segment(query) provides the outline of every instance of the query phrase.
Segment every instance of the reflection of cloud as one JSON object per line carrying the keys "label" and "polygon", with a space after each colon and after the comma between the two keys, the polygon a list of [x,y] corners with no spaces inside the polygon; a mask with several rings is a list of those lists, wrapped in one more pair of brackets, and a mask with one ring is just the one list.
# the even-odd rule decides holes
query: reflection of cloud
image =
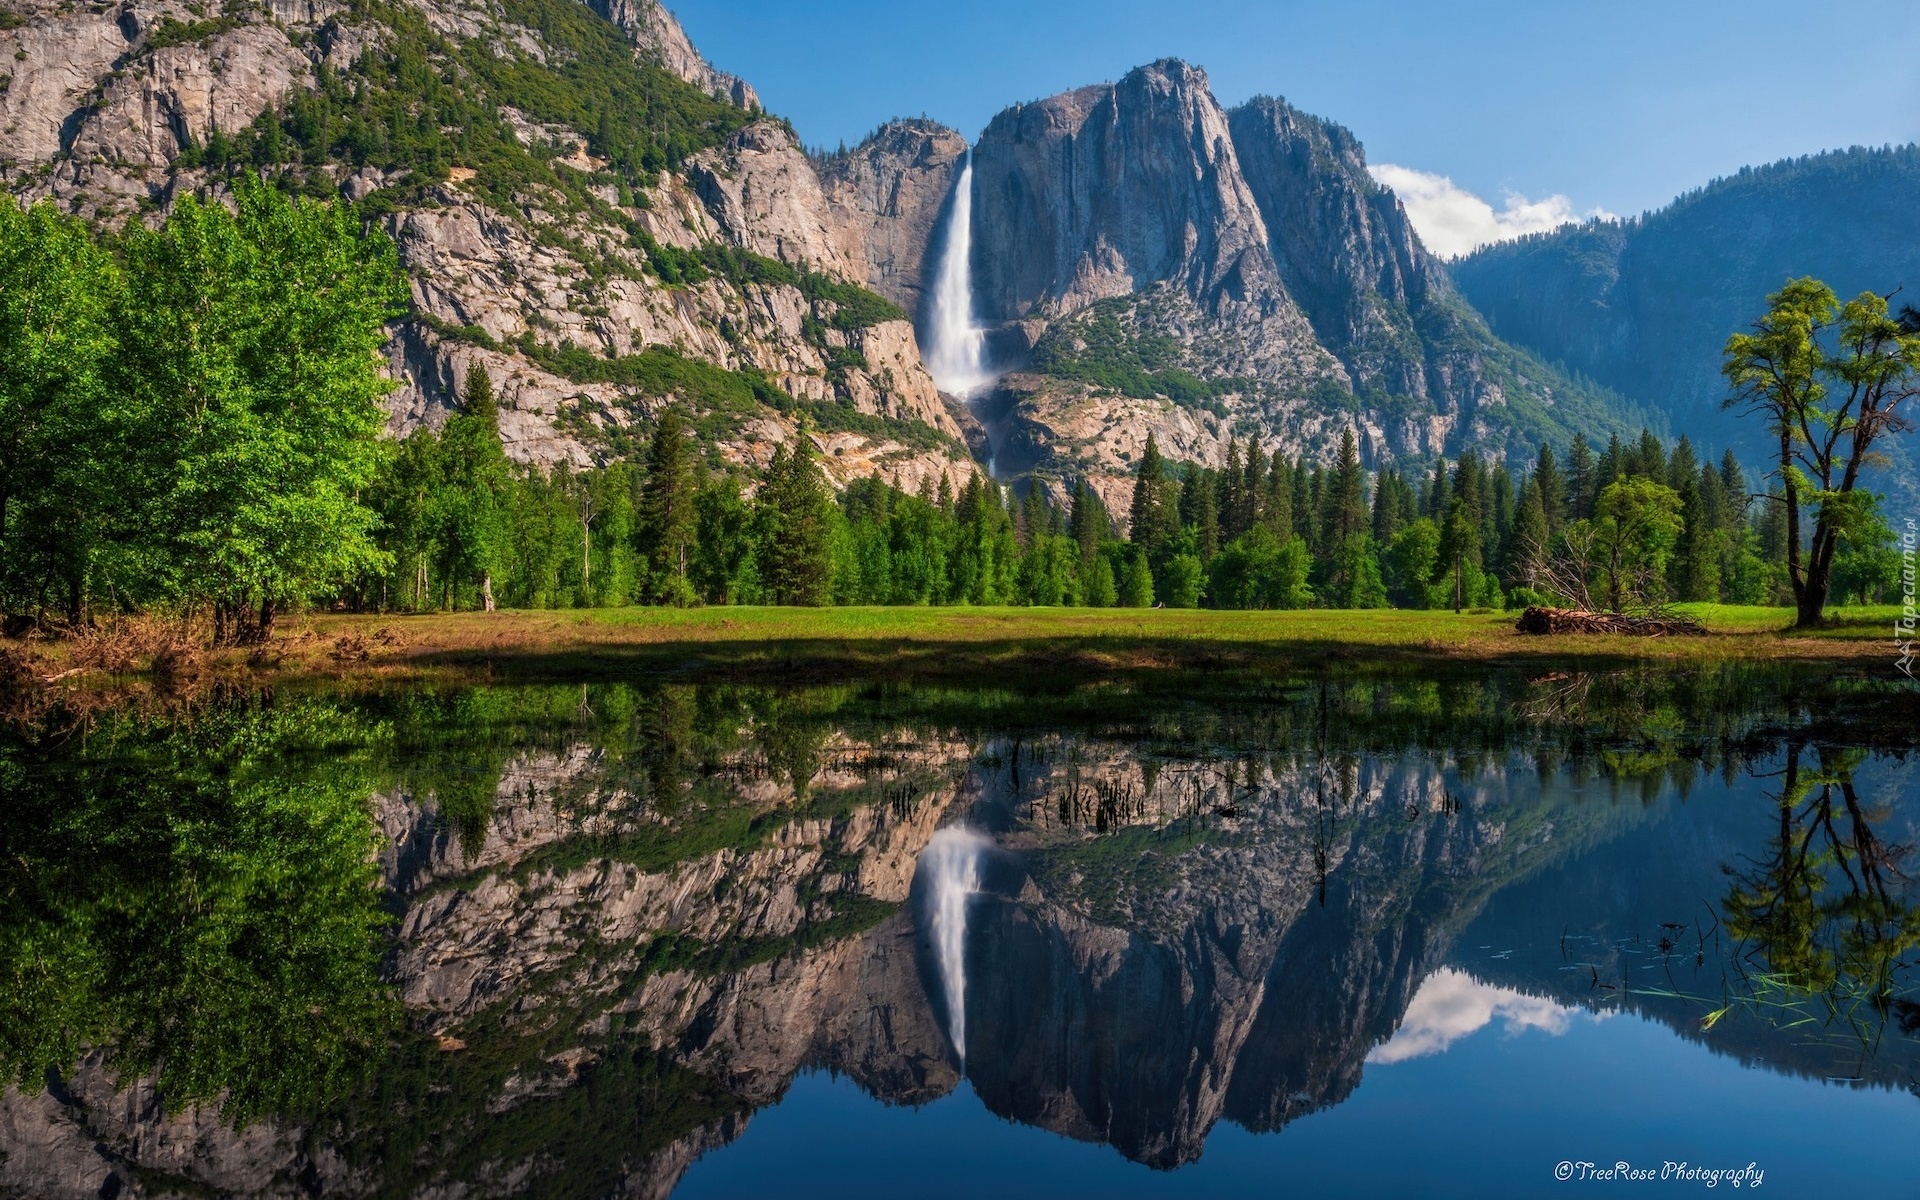
{"label": "reflection of cloud", "polygon": [[1505,196],[1505,208],[1497,211],[1483,198],[1456,185],[1449,177],[1391,164],[1381,164],[1370,167],[1374,179],[1397,194],[1426,247],[1446,259],[1466,254],[1481,245],[1545,231],[1589,218],[1613,216],[1597,207],[1582,214],[1564,194],[1555,194],[1536,201],[1512,192]]}
{"label": "reflection of cloud", "polygon": [[1368,1054],[1368,1063],[1393,1063],[1443,1052],[1454,1042],[1488,1025],[1496,1017],[1500,1017],[1509,1036],[1525,1029],[1540,1029],[1556,1037],[1566,1032],[1579,1009],[1564,1007],[1550,1000],[1480,982],[1464,972],[1444,967],[1422,982],[1393,1038]]}

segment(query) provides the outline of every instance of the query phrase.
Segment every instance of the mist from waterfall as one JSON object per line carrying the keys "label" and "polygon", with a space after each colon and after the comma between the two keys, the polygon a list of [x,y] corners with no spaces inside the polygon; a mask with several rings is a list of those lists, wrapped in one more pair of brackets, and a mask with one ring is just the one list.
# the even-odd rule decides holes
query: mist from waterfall
{"label": "mist from waterfall", "polygon": [[994,377],[986,361],[986,330],[974,322],[971,271],[973,169],[969,150],[958,177],[949,210],[947,232],[935,274],[926,328],[925,365],[940,391],[965,398],[985,387]]}
{"label": "mist from waterfall", "polygon": [[941,978],[943,994],[948,1013],[949,1035],[963,1071],[966,1060],[966,970],[965,951],[968,908],[972,897],[979,889],[982,857],[990,842],[971,830],[955,825],[936,831],[919,859],[918,870],[924,874],[932,947]]}

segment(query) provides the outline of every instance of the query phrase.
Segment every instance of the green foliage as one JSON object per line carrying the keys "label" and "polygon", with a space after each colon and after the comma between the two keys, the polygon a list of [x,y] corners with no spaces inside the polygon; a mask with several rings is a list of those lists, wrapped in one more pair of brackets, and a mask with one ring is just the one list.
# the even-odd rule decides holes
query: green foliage
{"label": "green foliage", "polygon": [[776,447],[755,498],[754,519],[760,578],[767,600],[776,604],[815,606],[829,602],[831,570],[830,551],[838,514],[817,460],[809,431],[803,422],[792,441]]}
{"label": "green foliage", "polygon": [[579,209],[604,210],[578,172],[552,164],[571,147],[525,147],[501,113],[509,105],[542,123],[580,130],[591,154],[607,160],[609,172],[629,186],[643,186],[699,150],[718,145],[756,116],[698,91],[657,64],[635,56],[629,39],[619,28],[570,0],[510,0],[497,10],[505,23],[535,30],[547,49],[538,60],[519,46],[509,28],[496,25],[470,41],[455,41],[433,31],[416,9],[383,0],[356,0],[350,16],[381,28],[369,49],[342,71],[316,65],[314,89],[296,89],[281,112],[267,111],[237,136],[190,148],[183,166],[288,165],[304,169],[335,163],[405,175],[398,185],[407,190],[444,180],[454,164],[476,169],[475,188],[511,209],[516,192],[536,183],[554,189]]}
{"label": "green foliage", "polygon": [[1033,370],[1046,374],[1086,382],[1130,397],[1147,399],[1162,396],[1184,407],[1201,408],[1225,415],[1215,397],[1248,389],[1245,380],[1203,380],[1179,365],[1185,354],[1178,340],[1167,334],[1144,332],[1131,320],[1135,299],[1127,297],[1098,302],[1069,322],[1055,323],[1033,349]]}
{"label": "green foliage", "polygon": [[357,1087],[383,1058],[387,1037],[398,1030],[399,1005],[378,976],[389,918],[380,908],[368,749],[373,730],[353,713],[325,703],[278,706],[242,702],[208,707],[189,725],[154,724],[121,715],[84,743],[29,730],[0,740],[0,805],[12,816],[0,830],[6,883],[0,898],[0,1074],[31,1089],[67,1070],[85,1045],[103,1047],[123,1080],[157,1071],[158,1092],[170,1110],[214,1101],[235,1125],[271,1113],[310,1114]]}
{"label": "green foliage", "polygon": [[246,636],[266,629],[279,609],[325,596],[379,561],[372,513],[360,500],[380,461],[386,379],[377,353],[407,294],[391,241],[365,229],[339,204],[290,199],[254,180],[239,179],[232,211],[185,197],[158,230],[136,227],[105,245],[46,211],[0,213],[0,335],[5,353],[0,376],[0,533],[9,549],[0,577],[0,602],[12,614],[39,614],[56,607],[75,622],[95,603],[211,610],[220,634]]}
{"label": "green foliage", "polygon": [[238,15],[224,14],[219,17],[182,22],[170,16],[163,16],[138,49],[138,53],[143,55],[174,46],[196,43],[240,27],[244,23]]}
{"label": "green foliage", "polygon": [[341,205],[289,199],[257,183],[242,181],[235,188],[236,213],[185,197],[159,231],[135,230],[126,242],[129,284],[120,322],[120,385],[139,407],[135,437],[147,457],[136,476],[153,482],[146,515],[165,565],[146,585],[213,608],[217,623],[268,624],[275,608],[322,596],[378,561],[371,514],[357,498],[372,479],[386,414],[380,398],[393,386],[380,369],[385,322],[401,312],[407,291],[390,241],[364,231]]}
{"label": "green foliage", "polygon": [[108,520],[109,498],[123,478],[112,469],[131,421],[124,395],[107,384],[107,369],[116,346],[110,316],[123,281],[115,264],[78,220],[65,218],[44,202],[24,211],[9,202],[0,202],[0,610],[10,613],[59,612],[70,622],[79,622],[93,565],[118,523]]}
{"label": "green foliage", "polygon": [[[1723,372],[1733,393],[1726,403],[1760,419],[1774,448],[1773,465],[1784,510],[1785,565],[1802,626],[1819,624],[1832,587],[1832,571],[1843,538],[1868,522],[1875,501],[1861,486],[1861,472],[1881,459],[1874,446],[1885,435],[1913,429],[1912,407],[1920,393],[1920,330],[1890,312],[1887,299],[1869,290],[1842,305],[1831,288],[1810,276],[1793,280],[1768,297],[1768,309],[1748,333],[1735,333],[1725,343]],[[1812,507],[1813,529],[1803,536],[1802,506]]]}

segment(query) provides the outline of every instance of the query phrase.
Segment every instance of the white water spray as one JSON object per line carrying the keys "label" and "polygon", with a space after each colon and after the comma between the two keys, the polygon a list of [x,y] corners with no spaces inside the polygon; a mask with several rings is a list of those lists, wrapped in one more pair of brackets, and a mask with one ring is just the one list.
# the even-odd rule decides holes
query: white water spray
{"label": "white water spray", "polygon": [[964,399],[988,385],[995,378],[986,363],[986,331],[973,319],[971,267],[972,184],[973,170],[969,151],[957,181],[950,208],[947,235],[942,253],[936,268],[927,328],[926,365],[938,389]]}
{"label": "white water spray", "polygon": [[951,826],[937,831],[921,855],[918,869],[926,875],[927,904],[930,910],[931,939],[943,986],[948,1015],[950,1038],[963,1070],[966,1059],[965,1023],[966,979],[965,946],[969,902],[979,888],[981,861],[989,841],[965,827]]}

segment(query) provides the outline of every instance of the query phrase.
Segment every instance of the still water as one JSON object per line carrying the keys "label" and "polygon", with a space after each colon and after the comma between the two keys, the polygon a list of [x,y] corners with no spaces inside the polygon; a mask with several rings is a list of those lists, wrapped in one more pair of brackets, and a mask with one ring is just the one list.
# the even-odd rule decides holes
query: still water
{"label": "still water", "polygon": [[[1662,671],[1183,677],[1029,686],[610,684],[248,693],[19,716],[0,737],[0,1039],[0,1192],[25,1196],[1531,1196],[1598,1190],[1920,1196],[1920,709],[1913,694],[1870,677],[1729,666]],[[1618,1163],[1653,1178],[1607,1180]]]}

